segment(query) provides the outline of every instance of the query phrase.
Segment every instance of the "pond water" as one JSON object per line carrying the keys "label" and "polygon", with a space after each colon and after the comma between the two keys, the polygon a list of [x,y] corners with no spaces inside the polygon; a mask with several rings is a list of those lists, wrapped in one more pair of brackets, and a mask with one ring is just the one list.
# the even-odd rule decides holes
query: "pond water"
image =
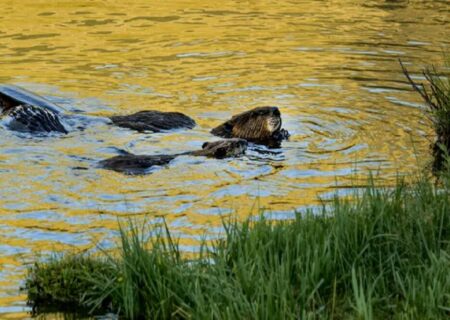
{"label": "pond water", "polygon": [[[346,195],[354,184],[364,183],[370,169],[388,186],[399,176],[414,172],[429,160],[430,123],[423,117],[421,100],[410,88],[401,72],[399,58],[415,73],[429,63],[442,61],[442,49],[450,45],[450,3],[438,0],[394,1],[331,0],[327,1],[149,1],[75,0],[71,1],[3,0],[0,4],[0,83],[16,84],[42,95],[69,110],[97,116],[124,114],[146,109],[183,112],[194,118],[198,124],[195,129],[159,134],[144,134],[93,122],[85,131],[73,131],[66,136],[32,137],[0,128],[0,312],[2,318],[28,318],[24,296],[18,291],[27,265],[38,255],[64,249],[86,249],[98,245],[109,246],[116,233],[118,218],[132,216],[164,216],[186,250],[192,250],[206,232],[213,236],[220,230],[221,216],[231,214],[243,219],[257,207],[266,208],[273,219],[291,218],[294,211],[313,207],[335,194]],[[209,134],[210,129],[237,113],[262,105],[277,105],[282,113],[283,125],[291,134],[291,139],[270,154],[263,155],[251,151],[241,159],[216,160],[183,156],[145,176],[128,176],[96,168],[97,161],[116,154],[118,148],[141,154],[175,153],[200,148],[203,142],[216,139]]]}

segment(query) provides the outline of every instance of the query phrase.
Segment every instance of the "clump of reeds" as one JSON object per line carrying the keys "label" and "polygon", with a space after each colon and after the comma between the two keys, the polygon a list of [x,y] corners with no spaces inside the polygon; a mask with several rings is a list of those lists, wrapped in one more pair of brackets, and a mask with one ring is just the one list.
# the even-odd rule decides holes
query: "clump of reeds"
{"label": "clump of reeds", "polygon": [[[433,172],[437,173],[450,170],[448,161],[450,149],[450,77],[446,76],[434,65],[426,68],[421,72],[427,84],[415,82],[411,77],[408,71],[401,61],[400,62],[403,72],[415,91],[419,93],[428,107],[427,113],[433,124],[434,130],[436,134],[436,141],[432,144],[433,162]],[[450,59],[447,59],[444,69],[450,71]]]}
{"label": "clump of reeds", "polygon": [[432,183],[420,182],[412,185],[400,183],[394,188],[379,189],[371,185],[351,201],[336,199],[319,214],[310,212],[298,215],[293,221],[274,222],[263,218],[247,220],[243,223],[224,222],[225,233],[223,238],[211,244],[204,244],[196,258],[189,260],[181,254],[178,246],[164,226],[151,238],[145,228],[138,229],[135,224],[121,228],[121,244],[117,256],[66,258],[37,263],[31,267],[25,284],[30,304],[35,306],[43,303],[57,307],[69,304],[89,309],[94,313],[112,311],[128,319],[400,319],[448,319],[450,313],[450,190],[446,184],[439,191]]}

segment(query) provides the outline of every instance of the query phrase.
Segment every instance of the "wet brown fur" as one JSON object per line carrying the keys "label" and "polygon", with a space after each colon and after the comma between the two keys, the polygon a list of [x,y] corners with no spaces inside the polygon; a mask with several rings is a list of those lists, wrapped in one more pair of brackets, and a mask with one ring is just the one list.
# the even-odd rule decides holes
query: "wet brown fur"
{"label": "wet brown fur", "polygon": [[180,128],[193,128],[196,124],[194,120],[184,114],[177,112],[164,112],[153,110],[148,110],[146,111],[141,111],[130,115],[114,116],[110,117],[113,123],[118,126],[136,130],[140,132],[147,131],[157,132]]}
{"label": "wet brown fur", "polygon": [[242,139],[234,139],[222,140],[211,142],[205,142],[202,146],[202,150],[198,150],[186,153],[195,156],[202,156],[220,159],[242,155],[245,151],[247,147],[247,141]]}
{"label": "wet brown fur", "polygon": [[102,161],[100,162],[100,166],[104,168],[127,174],[144,174],[150,168],[154,166],[159,166],[167,164],[178,156],[183,155],[201,156],[220,159],[231,157],[236,157],[244,154],[247,147],[247,141],[242,139],[230,139],[211,142],[205,142],[202,147],[202,149],[178,154],[168,155],[139,155],[129,154],[116,156]]}
{"label": "wet brown fur", "polygon": [[[217,127],[211,130],[212,134],[226,138],[230,138],[234,137],[248,140],[254,142],[263,142],[271,139],[278,138],[276,134],[280,132],[282,122],[280,113],[277,107],[260,107],[235,115],[229,120]],[[269,121],[276,125],[272,128],[269,125]]]}
{"label": "wet brown fur", "polygon": [[167,164],[174,159],[178,155],[141,155],[128,154],[117,156],[107,159],[101,161],[100,164],[101,167],[119,172],[130,174],[140,174],[145,173],[145,170],[153,166],[159,166]]}

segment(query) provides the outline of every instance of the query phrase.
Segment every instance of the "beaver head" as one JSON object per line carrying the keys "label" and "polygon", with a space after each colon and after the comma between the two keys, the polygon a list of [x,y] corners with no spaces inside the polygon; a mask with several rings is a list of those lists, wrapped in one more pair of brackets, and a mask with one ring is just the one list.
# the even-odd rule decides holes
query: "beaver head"
{"label": "beaver head", "polygon": [[193,155],[198,156],[203,156],[221,159],[229,157],[237,157],[245,154],[246,149],[248,144],[246,140],[234,138],[235,139],[222,140],[211,142],[207,142],[203,143],[202,150],[193,151],[189,154]]}
{"label": "beaver head", "polygon": [[240,138],[255,142],[259,142],[272,139],[277,137],[279,132],[280,132],[282,123],[280,111],[277,107],[265,106],[267,107],[258,107],[234,116],[232,118],[221,125],[211,130],[211,133],[218,136],[229,138],[233,137]]}

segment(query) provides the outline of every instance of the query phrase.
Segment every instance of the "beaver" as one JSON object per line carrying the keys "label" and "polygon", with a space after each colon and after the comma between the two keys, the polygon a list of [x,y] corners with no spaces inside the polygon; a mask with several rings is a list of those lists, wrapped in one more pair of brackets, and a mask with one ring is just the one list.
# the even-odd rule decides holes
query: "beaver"
{"label": "beaver", "polygon": [[279,146],[282,140],[286,139],[290,136],[287,130],[281,128],[282,123],[281,114],[278,108],[273,106],[264,106],[255,108],[233,116],[231,119],[211,130],[211,134],[226,138],[238,138],[245,139],[251,142],[272,146]]}
{"label": "beaver", "polygon": [[201,150],[191,151],[177,154],[165,155],[137,155],[129,153],[123,155],[119,155],[99,162],[99,166],[103,168],[112,170],[126,174],[134,175],[147,173],[149,168],[156,166],[161,166],[167,164],[177,157],[182,155],[201,156],[220,159],[232,157],[238,157],[244,154],[247,148],[247,140],[234,138],[234,139],[221,140],[212,142],[204,142]]}
{"label": "beaver", "polygon": [[196,156],[203,156],[213,158],[221,159],[233,157],[238,157],[244,154],[247,148],[248,144],[246,140],[237,138],[222,140],[210,142],[206,142],[202,144],[202,149],[185,153],[186,154]]}
{"label": "beaver", "polygon": [[0,116],[6,120],[5,123],[10,129],[18,131],[35,132],[50,132],[69,133],[61,121],[59,115],[62,109],[44,98],[37,95],[22,88],[10,85],[0,85]]}
{"label": "beaver", "polygon": [[135,114],[112,116],[110,117],[111,121],[117,126],[127,128],[141,132],[147,131],[158,132],[180,128],[186,128],[190,129],[194,128],[196,124],[193,119],[179,112],[163,112],[155,110],[147,110],[134,113]]}
{"label": "beaver", "polygon": [[[6,125],[12,130],[34,132],[52,132],[69,133],[61,118],[65,110],[59,106],[36,94],[14,85],[0,85],[0,117],[4,117]],[[90,123],[94,118],[104,120],[108,123],[142,132],[147,131],[158,132],[172,129],[183,128],[193,128],[196,124],[194,120],[184,114],[177,112],[164,112],[153,110],[147,110],[128,115],[111,116],[110,118],[86,117],[82,118],[83,122]],[[69,117],[65,115],[66,124],[72,120],[76,120],[76,116],[72,115]],[[86,124],[77,127],[84,128]]]}

